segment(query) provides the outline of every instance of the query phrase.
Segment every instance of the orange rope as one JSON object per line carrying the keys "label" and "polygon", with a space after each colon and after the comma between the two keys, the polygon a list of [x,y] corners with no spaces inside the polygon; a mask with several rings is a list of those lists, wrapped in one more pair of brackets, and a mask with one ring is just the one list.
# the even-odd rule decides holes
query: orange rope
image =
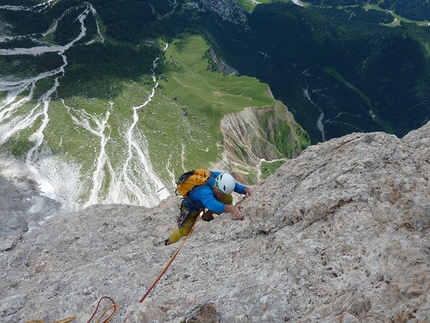
{"label": "orange rope", "polygon": [[172,256],[165,266],[156,279],[148,290],[139,302],[140,303],[142,303],[161,278],[163,275],[167,270],[187,240],[193,231],[199,218],[201,213],[199,213],[193,226],[183,241],[180,246]]}
{"label": "orange rope", "polygon": [[119,307],[119,305],[115,303],[113,299],[107,296],[104,296],[99,299],[99,300],[95,310],[90,318],[87,323],[91,322],[97,312],[101,301],[105,298],[109,299],[112,303],[99,317],[97,321],[97,323],[99,323],[101,320],[105,315],[111,308],[114,308],[114,310],[107,319],[102,322],[105,323],[106,323],[110,321],[117,312]]}
{"label": "orange rope", "polygon": [[[59,321],[53,322],[56,323],[65,323],[70,322],[76,319],[76,317],[69,317],[71,318],[66,318]],[[31,320],[29,321],[24,322],[26,323],[44,323],[44,321],[40,320]]]}
{"label": "orange rope", "polygon": [[[171,257],[165,266],[156,279],[142,298],[138,303],[142,303],[164,274],[167,270],[187,240],[190,236],[194,229],[200,217],[201,213],[200,212],[197,216],[192,228],[191,229],[179,247]],[[97,323],[99,323],[101,320],[110,309],[114,308],[114,310],[107,319],[101,323],[108,323],[118,311],[119,305],[115,303],[113,299],[107,296],[104,296],[99,299],[96,308],[91,317],[87,323],[89,323],[92,321],[96,314],[100,305],[100,302],[105,298],[109,299],[113,303],[98,317]],[[56,323],[64,323],[69,322],[75,319],[77,317],[71,317],[55,322]],[[30,320],[25,323],[44,323],[43,321],[37,320]]]}

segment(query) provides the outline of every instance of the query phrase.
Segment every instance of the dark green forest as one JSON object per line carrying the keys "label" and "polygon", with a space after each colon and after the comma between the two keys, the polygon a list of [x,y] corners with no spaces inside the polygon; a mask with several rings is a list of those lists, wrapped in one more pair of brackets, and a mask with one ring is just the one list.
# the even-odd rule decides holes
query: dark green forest
{"label": "dark green forest", "polygon": [[410,20],[419,21],[430,20],[430,6],[427,0],[382,0],[384,1],[376,0],[365,1],[359,0],[308,0],[305,2],[311,4],[316,7],[322,7],[341,8],[348,7],[348,11],[352,7],[361,8],[367,4],[377,5],[383,9],[393,11],[398,15]]}
{"label": "dark green forest", "polygon": [[[430,43],[430,39],[423,28],[414,23],[403,23],[398,27],[387,27],[379,24],[390,20],[385,14],[373,13],[365,19],[345,20],[345,15],[351,16],[351,12],[302,8],[291,3],[276,3],[257,6],[249,18],[250,33],[246,34],[236,27],[224,24],[222,29],[216,17],[208,15],[202,24],[223,57],[242,74],[252,75],[269,84],[275,96],[286,104],[293,113],[296,119],[310,135],[314,143],[322,139],[316,124],[321,112],[318,108],[324,111],[326,140],[356,131],[385,131],[394,133],[400,137],[429,121],[429,55],[426,48]],[[305,89],[327,89],[313,95],[313,105],[303,94]],[[381,120],[374,120],[369,110],[377,114]],[[334,20],[333,11],[339,14]]]}
{"label": "dark green forest", "polygon": [[[392,10],[397,14],[411,20],[419,21],[426,20],[430,20],[430,7],[428,1],[422,0],[386,0],[382,2],[381,1],[380,5],[383,9]],[[376,0],[372,0],[373,3],[380,3]]]}
{"label": "dark green forest", "polygon": [[[79,41],[80,46],[75,46],[67,52],[69,67],[64,80],[71,89],[73,82],[97,80],[105,77],[136,79],[151,72],[153,58],[161,53],[152,41],[160,37],[168,42],[186,33],[197,33],[203,35],[221,57],[241,74],[255,77],[269,85],[275,97],[286,104],[298,123],[308,132],[313,143],[344,135],[356,131],[384,131],[393,133],[400,137],[430,120],[429,28],[403,22],[397,27],[386,26],[395,19],[388,11],[363,9],[364,2],[339,0],[309,1],[310,7],[300,7],[292,3],[278,2],[258,5],[248,17],[247,24],[234,24],[210,10],[197,10],[186,5],[184,0],[171,1],[167,0],[90,0],[100,17],[106,36],[105,42],[86,43],[97,37],[96,18],[90,13],[85,20],[88,35]],[[32,35],[32,37],[1,43],[2,47],[31,47],[35,38],[43,40],[42,34],[61,16],[56,32],[51,42],[61,45],[68,43],[81,32],[77,17],[88,4],[81,0],[62,0],[54,3],[39,12],[0,10],[0,18],[13,26],[11,33]],[[430,6],[416,1],[398,1],[384,0],[379,6],[411,20],[430,20]],[[35,61],[45,66],[61,60],[44,54]],[[10,72],[12,58],[1,57],[0,62],[1,70]],[[316,123],[320,117],[324,126],[324,139]],[[25,1],[11,0],[8,4],[23,5]],[[14,61],[15,67],[30,58],[21,58],[21,62]],[[34,5],[39,2],[27,0],[25,3]]]}

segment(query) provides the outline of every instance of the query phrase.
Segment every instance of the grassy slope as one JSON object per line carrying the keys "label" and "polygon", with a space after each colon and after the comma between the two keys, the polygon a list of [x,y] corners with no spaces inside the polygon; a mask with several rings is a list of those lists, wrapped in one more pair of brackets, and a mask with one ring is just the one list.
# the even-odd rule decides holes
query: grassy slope
{"label": "grassy slope", "polygon": [[[139,121],[134,129],[133,134],[141,149],[149,151],[152,167],[166,184],[170,184],[184,170],[201,166],[206,167],[220,160],[222,152],[220,122],[224,114],[240,111],[247,107],[266,107],[275,105],[275,100],[266,94],[268,86],[251,77],[230,75],[211,71],[207,68],[213,64],[206,53],[210,46],[198,35],[187,35],[172,41],[158,62],[160,67],[154,69],[159,85],[151,101],[147,101],[155,84],[151,76],[140,70],[127,78],[127,69],[131,63],[121,65],[109,64],[114,70],[105,71],[106,59],[127,53],[126,49],[105,51],[98,43],[67,51],[68,61],[64,77],[59,79],[60,84],[49,105],[49,122],[44,131],[44,147],[54,154],[55,158],[78,168],[82,183],[81,198],[85,201],[92,185],[91,179],[97,167],[97,159],[100,155],[101,147],[101,124],[107,119],[103,134],[107,138],[106,151],[109,160],[103,167],[105,171],[101,191],[106,192],[112,182],[112,175],[119,179],[127,156],[128,146],[124,138],[133,120],[133,107],[138,107]],[[28,138],[41,126],[41,117],[32,126],[19,132],[1,147],[1,152],[23,158],[34,145]],[[19,110],[28,112],[37,104],[36,100],[54,84],[52,77],[38,82],[33,99]],[[136,183],[145,173],[135,160],[141,157],[133,156],[129,163],[135,166]],[[105,59],[98,60],[99,54],[106,55]],[[165,43],[160,42],[159,47],[164,49]],[[143,46],[137,50],[150,50]],[[108,38],[102,27],[103,37]],[[75,124],[74,119],[79,121],[80,125]]]}
{"label": "grassy slope", "polygon": [[[219,127],[221,118],[225,114],[239,111],[247,107],[264,107],[272,105],[276,102],[266,94],[268,86],[253,78],[245,76],[225,75],[207,70],[209,63],[205,54],[210,46],[198,35],[188,36],[171,42],[165,54],[166,60],[165,70],[166,80],[160,80],[160,84],[171,105],[182,111],[182,123],[178,131],[186,147],[184,155],[184,165],[186,170],[211,163],[220,159],[221,150],[217,144],[222,138]],[[175,169],[180,168],[180,160],[176,160]],[[177,141],[176,145],[180,146],[181,142]]]}
{"label": "grassy slope", "polygon": [[[79,116],[78,111],[86,111],[102,120],[110,109],[109,127],[104,133],[111,138],[106,146],[114,169],[120,169],[124,160],[124,146],[123,137],[132,119],[132,106],[141,107],[138,111],[139,120],[134,133],[146,140],[153,167],[166,183],[172,183],[172,174],[177,177],[183,170],[208,165],[220,160],[223,149],[218,143],[223,139],[219,127],[222,116],[227,113],[236,112],[248,107],[264,107],[272,105],[276,102],[265,93],[268,87],[254,78],[243,76],[225,75],[207,70],[209,63],[205,53],[210,47],[201,37],[188,35],[181,39],[174,40],[168,47],[165,56],[164,70],[156,69],[159,85],[152,100],[145,105],[153,85],[152,80],[147,76],[138,81],[130,81],[106,79],[94,84],[81,83],[82,88],[74,89],[74,94],[64,99],[65,105],[58,99],[51,103],[55,112],[51,117],[51,122],[45,134],[49,146],[59,155],[69,152],[75,162],[81,165],[81,172],[88,177],[94,169],[93,161],[99,153],[99,138],[73,124],[65,106],[70,107],[73,115]],[[95,129],[95,122],[89,124]]]}

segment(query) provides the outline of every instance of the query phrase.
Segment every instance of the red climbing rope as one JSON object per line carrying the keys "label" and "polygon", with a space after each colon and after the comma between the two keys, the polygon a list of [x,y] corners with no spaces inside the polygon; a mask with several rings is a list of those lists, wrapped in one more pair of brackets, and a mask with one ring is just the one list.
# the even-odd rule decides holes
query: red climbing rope
{"label": "red climbing rope", "polygon": [[103,323],[108,323],[118,311],[119,305],[115,303],[115,301],[111,298],[107,296],[104,296],[99,299],[99,300],[95,310],[91,317],[88,321],[87,323],[91,322],[95,316],[98,310],[100,304],[102,300],[106,298],[110,300],[112,303],[99,317],[97,321],[97,323],[98,323],[111,308],[114,308],[114,310],[107,319],[102,322]]}
{"label": "red climbing rope", "polygon": [[193,226],[179,247],[172,256],[165,266],[156,279],[142,298],[138,303],[142,303],[161,278],[163,275],[167,270],[187,240],[193,231],[195,226],[198,221],[199,217],[200,219],[200,214],[198,214]]}
{"label": "red climbing rope", "polygon": [[[102,296],[99,300],[95,309],[91,317],[86,323],[90,323],[94,318],[99,308],[100,304],[103,299],[107,299],[111,301],[112,304],[104,310],[104,311],[98,318],[96,323],[108,323],[116,314],[119,308],[119,304],[115,303],[113,299],[108,296]],[[195,222],[191,229],[184,239],[179,247],[171,257],[165,266],[156,279],[142,298],[138,303],[142,303],[164,274],[167,270],[185,243],[192,233],[201,214],[198,214]],[[77,317],[71,317],[66,319],[61,320],[54,323],[64,323],[69,322],[75,319]],[[105,321],[101,321],[106,314],[111,308],[113,311]],[[43,323],[43,321],[37,320],[32,320],[25,323]],[[126,322],[126,319],[123,321]]]}

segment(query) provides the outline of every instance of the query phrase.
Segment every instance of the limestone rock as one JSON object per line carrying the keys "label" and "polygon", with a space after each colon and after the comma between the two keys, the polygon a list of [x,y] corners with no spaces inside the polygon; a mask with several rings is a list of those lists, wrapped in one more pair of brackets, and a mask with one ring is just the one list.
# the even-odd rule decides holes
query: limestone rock
{"label": "limestone rock", "polygon": [[[247,184],[247,180],[251,178],[255,181],[260,178],[259,170],[262,160],[273,161],[280,159],[291,158],[295,157],[301,153],[304,148],[310,144],[309,136],[304,131],[296,122],[293,116],[286,106],[277,100],[274,105],[263,109],[247,108],[240,112],[225,115],[221,122],[221,130],[224,138],[223,145],[225,149],[225,155],[219,166],[220,169],[229,169],[234,176],[243,183]],[[271,96],[270,88],[268,92]]]}
{"label": "limestone rock", "polygon": [[37,183],[27,177],[26,165],[17,161],[13,161],[3,156],[0,156],[0,169],[1,173],[7,175],[7,179],[0,175],[0,246],[2,238],[7,239],[12,236],[12,239],[38,226],[43,222],[45,217],[48,217],[58,213],[61,207],[61,204],[41,195]]}
{"label": "limestone rock", "polygon": [[100,298],[107,295],[120,305],[113,322],[219,322],[430,322],[430,148],[430,123],[400,139],[384,133],[355,133],[307,148],[300,156],[287,162],[272,176],[258,185],[253,195],[241,201],[246,220],[234,222],[228,214],[222,214],[209,223],[200,221],[172,264],[142,304],[138,302],[159,274],[180,243],[166,247],[161,243],[175,227],[178,198],[171,197],[152,209],[126,205],[96,205],[77,213],[55,216],[33,231],[5,244],[10,247],[0,252],[1,292],[0,322],[21,322],[35,319],[50,322],[74,316],[77,322],[88,322]]}

